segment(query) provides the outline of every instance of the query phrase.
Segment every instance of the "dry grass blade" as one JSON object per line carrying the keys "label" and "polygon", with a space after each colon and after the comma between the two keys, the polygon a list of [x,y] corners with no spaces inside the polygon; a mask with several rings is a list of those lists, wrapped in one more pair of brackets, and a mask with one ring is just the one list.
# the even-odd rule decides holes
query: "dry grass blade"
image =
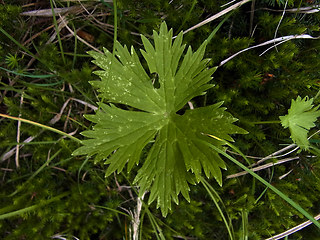
{"label": "dry grass blade", "polygon": [[51,29],[52,28],[54,28],[54,25],[53,24],[51,25],[46,28],[35,34],[30,38],[23,43],[23,45],[26,45],[33,40],[39,36],[43,33]]}
{"label": "dry grass blade", "polygon": [[[64,22],[63,24],[61,17],[57,20],[57,24],[60,24],[57,27],[56,32],[55,30],[49,39],[46,43],[46,45],[51,44],[49,43],[53,43],[53,42],[61,31],[64,28],[65,24]],[[59,16],[61,16],[60,14]],[[59,40],[59,37],[58,38]]]}
{"label": "dry grass blade", "polygon": [[250,17],[250,21],[249,32],[251,37],[253,32],[253,26],[254,14],[255,10],[254,12],[255,4],[255,0],[252,0],[251,9]]}
{"label": "dry grass blade", "polygon": [[[320,11],[320,5],[312,5],[312,6],[288,9],[285,10],[286,13],[297,13],[308,14],[312,14]],[[281,12],[284,10],[280,10],[265,8],[261,8],[254,11],[261,10],[266,10],[274,12]]]}
{"label": "dry grass blade", "polygon": [[72,100],[80,103],[92,109],[92,110],[96,110],[99,108],[95,106],[84,101],[79,99],[71,98]]}
{"label": "dry grass blade", "polygon": [[[269,163],[266,164],[258,167],[252,168],[251,170],[255,172],[258,171],[271,167],[277,165],[290,161],[299,159],[299,157],[294,157],[292,158],[288,158],[280,160],[274,163],[273,162]],[[243,171],[235,174],[229,175],[228,174],[227,179],[238,177],[241,176],[248,174],[248,172],[247,171]]]}
{"label": "dry grass blade", "polygon": [[61,108],[59,113],[49,121],[49,125],[53,125],[54,124],[58,121],[59,121],[62,115],[62,114],[64,111],[67,105],[71,99],[69,98],[63,105]]}
{"label": "dry grass blade", "polygon": [[[104,23],[95,18],[95,17],[92,13],[91,14],[88,10],[80,1],[81,0],[77,0],[79,1],[79,3],[83,9],[88,15],[88,19],[91,23],[93,21],[90,21],[90,17],[91,19],[92,17],[97,24],[96,26],[102,28],[103,30],[109,30],[107,29],[112,28],[113,30],[114,26],[113,25],[106,23]],[[105,27],[106,27],[106,29],[104,28]],[[103,26],[104,26],[103,28],[102,26]]]}
{"label": "dry grass blade", "polygon": [[[60,0],[60,2],[101,2],[101,0]],[[113,3],[113,0],[104,0],[104,2],[111,3]]]}
{"label": "dry grass blade", "polygon": [[[287,8],[288,0],[286,0],[285,4],[281,17],[279,21],[276,29],[274,35],[274,39],[276,39],[277,33],[281,24],[282,21],[284,17],[286,8]],[[276,44],[273,46],[275,47],[278,45]],[[260,56],[263,55],[262,53]],[[268,50],[269,49],[265,50],[268,51]],[[281,44],[280,42],[279,44]]]}
{"label": "dry grass blade", "polygon": [[190,31],[200,27],[222,16],[233,10],[250,1],[252,0],[242,0],[242,1],[235,4],[225,9],[218,13],[203,21],[190,28],[183,32],[186,33]]}
{"label": "dry grass blade", "polygon": [[[258,160],[263,159],[261,157],[246,155],[244,156],[247,158],[256,159],[260,159]],[[238,153],[227,149],[226,151],[230,153],[235,155],[242,156],[242,155]]]}
{"label": "dry grass blade", "polygon": [[73,6],[71,7],[59,8],[35,10],[31,11],[24,12],[19,15],[25,16],[40,17],[53,17],[53,11],[55,15],[69,13],[75,13],[82,9],[81,7],[77,6]]}
{"label": "dry grass blade", "polygon": [[[14,148],[13,148],[4,154],[0,160],[0,164],[1,163],[8,159],[15,154],[16,150],[17,150],[15,146]],[[28,143],[32,141],[33,141],[36,136],[33,136],[29,137],[22,142],[24,143]],[[25,145],[24,144],[20,144],[19,146],[18,144],[19,148],[21,148]]]}
{"label": "dry grass blade", "polygon": [[319,39],[320,37],[313,37],[307,34],[301,34],[299,35],[292,35],[276,38],[265,42],[242,50],[234,54],[228,58],[222,61],[219,65],[220,66],[224,65],[226,63],[238,55],[244,52],[258,47],[265,46],[271,44],[278,43],[269,48],[261,54],[260,55],[260,56],[272,48],[287,41],[295,39]]}
{"label": "dry grass blade", "polygon": [[[49,121],[49,125],[53,125],[60,120],[61,117],[66,107],[70,100],[72,100],[80,103],[94,110],[95,110],[99,109],[97,107],[82,100],[73,98],[69,98],[63,105],[58,114],[57,114]],[[23,145],[25,144],[20,144],[10,150],[4,154],[0,160],[0,164],[1,163],[13,156],[16,152],[19,149],[25,146]],[[44,131],[42,129],[37,136],[31,136],[24,140],[23,143],[27,143],[31,142],[39,135]],[[71,135],[71,136],[75,134],[77,130],[74,132],[68,134]]]}
{"label": "dry grass blade", "polygon": [[138,240],[139,238],[139,233],[140,217],[142,206],[142,202],[146,193],[146,192],[140,197],[142,198],[137,197],[137,203],[136,210],[135,208],[133,215],[131,212],[132,218],[132,231],[133,231],[132,235],[132,239],[134,240]]}
{"label": "dry grass blade", "polygon": [[[273,158],[277,158],[285,156],[299,149],[296,144],[292,144],[288,146],[273,153],[263,158],[257,162],[251,165],[251,167],[258,165],[263,162],[269,159]],[[281,155],[278,155],[288,150],[292,149],[293,147],[294,149]]]}
{"label": "dry grass blade", "polygon": [[[50,131],[55,132],[59,134],[67,137],[79,143],[81,143],[82,142],[78,139],[72,136],[74,133],[69,134],[61,131],[57,129],[41,124],[36,122],[21,118],[17,117],[10,116],[5,114],[0,114],[0,117],[6,118],[14,120],[23,122],[37,126]],[[2,162],[11,157],[14,153],[16,151],[16,147],[15,147],[3,155],[2,160],[1,158],[0,162]],[[29,137],[28,139],[24,141],[25,143],[28,142],[32,141],[35,137]],[[20,149],[22,146],[24,145],[20,145]],[[41,131],[39,134],[42,133]]]}
{"label": "dry grass blade", "polygon": [[[296,144],[292,144],[288,146],[273,153],[263,158],[257,162],[251,165],[250,167],[256,166],[257,165],[269,159],[274,158],[279,158],[287,155],[290,154],[295,151],[299,149]],[[320,133],[320,130],[318,130],[310,136],[307,138],[310,139],[315,135],[319,133]],[[282,153],[288,150],[291,150],[288,152],[284,153],[283,155]],[[295,148],[292,150],[289,149]]]}
{"label": "dry grass blade", "polygon": [[67,20],[63,16],[59,15],[62,22],[68,31],[72,34],[77,37],[78,40],[82,42],[86,45],[98,52],[101,53],[103,53],[98,49],[96,48],[80,37],[76,34],[74,32],[67,24]]}
{"label": "dry grass blade", "polygon": [[[53,239],[57,239],[64,240],[71,239],[69,237],[71,236],[67,236],[59,234],[56,234],[50,237]],[[80,240],[80,239],[74,236],[71,237],[75,240]]]}
{"label": "dry grass blade", "polygon": [[[17,143],[16,149],[16,153],[15,158],[16,168],[19,168],[20,167],[19,160],[19,152],[20,146],[19,148],[20,138],[20,132],[21,126],[21,122],[19,119],[18,123],[17,130],[17,138],[16,138],[18,145]],[[24,99],[23,92],[20,98],[20,109],[21,109],[23,102],[23,97]],[[21,117],[21,111],[19,114],[19,118]]]}
{"label": "dry grass blade", "polygon": [[234,2],[238,1],[237,0],[233,0],[227,3],[222,5],[221,8],[225,7],[233,3]]}
{"label": "dry grass blade", "polygon": [[6,171],[13,172],[14,170],[13,169],[5,168],[0,168],[1,171]]}
{"label": "dry grass blade", "polygon": [[[277,240],[288,236],[308,226],[313,223],[309,220],[303,223],[292,228],[282,233],[267,239],[265,240]],[[319,220],[320,218],[320,214],[318,214],[318,215],[314,217],[314,219]]]}
{"label": "dry grass blade", "polygon": [[4,114],[0,114],[0,117],[2,117],[14,120],[23,122],[40,127],[47,130],[54,132],[67,137],[75,141],[76,142],[81,143],[81,140],[78,139],[69,134],[49,126],[35,122],[30,120],[17,117],[15,117],[8,115]]}

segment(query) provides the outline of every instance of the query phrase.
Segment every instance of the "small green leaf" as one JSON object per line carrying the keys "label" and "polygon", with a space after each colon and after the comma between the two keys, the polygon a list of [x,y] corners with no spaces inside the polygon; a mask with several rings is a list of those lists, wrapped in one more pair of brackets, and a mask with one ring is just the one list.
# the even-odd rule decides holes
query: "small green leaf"
{"label": "small green leaf", "polygon": [[307,136],[310,129],[316,125],[314,123],[320,115],[320,111],[318,111],[319,106],[313,108],[313,98],[310,99],[306,97],[302,99],[299,95],[296,100],[292,100],[290,109],[288,110],[288,114],[284,116],[280,116],[281,123],[284,128],[289,128],[291,134],[291,138],[293,141],[295,143],[303,149],[309,149],[309,142]]}
{"label": "small green leaf", "polygon": [[[75,151],[73,155],[95,155],[95,162],[104,161],[109,165],[106,171],[106,177],[116,171],[120,173],[127,164],[127,172],[135,165],[142,164],[134,181],[140,187],[139,191],[141,195],[146,191],[150,191],[149,204],[157,199],[157,205],[165,216],[171,208],[171,200],[178,204],[178,196],[180,192],[189,202],[189,183],[194,184],[199,182],[203,173],[208,177],[214,177],[218,183],[222,186],[222,174],[220,169],[227,169],[219,154],[202,142],[210,143],[221,149],[224,143],[205,135],[210,134],[228,141],[233,141],[229,134],[247,133],[242,129],[232,124],[237,120],[221,107],[222,103],[186,111],[183,115],[176,113],[182,108],[193,98],[200,95],[213,86],[209,83],[216,68],[207,68],[208,59],[203,59],[206,43],[205,41],[195,53],[190,46],[182,59],[185,47],[182,43],[182,32],[172,43],[172,30],[168,31],[167,26],[163,23],[160,29],[160,33],[153,32],[154,45],[142,35],[144,48],[141,52],[148,65],[148,74],[142,66],[137,54],[133,48],[129,52],[126,46],[116,45],[116,58],[104,48],[105,55],[95,52],[88,53],[94,58],[94,63],[104,70],[94,72],[101,77],[101,81],[90,82],[99,89],[101,98],[108,100],[110,104],[99,103],[101,110],[94,114],[85,117],[96,124],[93,129],[82,133],[86,137],[91,138],[83,141],[83,146]],[[152,145],[145,160],[140,164],[141,153],[148,143]],[[119,108],[114,104],[123,104],[136,110],[132,111]],[[153,85],[151,76],[156,74],[158,79],[157,87]]]}

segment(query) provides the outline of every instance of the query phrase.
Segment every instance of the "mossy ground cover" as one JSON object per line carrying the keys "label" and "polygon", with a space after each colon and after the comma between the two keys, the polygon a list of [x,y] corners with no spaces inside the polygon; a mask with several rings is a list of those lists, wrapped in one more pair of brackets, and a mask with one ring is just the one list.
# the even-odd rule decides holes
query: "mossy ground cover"
{"label": "mossy ground cover", "polygon": [[[80,132],[92,129],[93,124],[84,118],[84,114],[92,114],[98,109],[99,93],[89,82],[99,80],[92,72],[99,69],[91,61],[88,51],[102,51],[103,47],[113,52],[115,31],[120,44],[142,49],[141,33],[152,41],[152,30],[158,31],[163,20],[174,31],[173,35],[190,28],[236,3],[225,1],[205,1],[187,0],[169,1],[133,0],[103,1],[29,1],[1,0],[0,5],[0,160],[0,239],[7,239],[181,239],[253,239],[265,239],[292,228],[303,222],[306,218],[249,174],[233,177],[242,170],[225,158],[228,170],[224,171],[222,188],[212,179],[207,180],[209,185],[201,184],[190,187],[190,203],[179,197],[179,205],[174,204],[165,219],[154,203],[149,206],[146,200],[137,200],[138,188],[132,183],[140,167],[134,167],[130,173],[113,174],[105,178],[106,165],[102,162],[95,163],[93,158],[71,155],[81,144],[75,139],[84,140]],[[184,34],[183,43],[198,49],[214,30],[218,30],[207,45],[204,57],[212,59],[207,67],[218,67],[210,83],[215,84],[205,95],[194,98],[181,110],[208,106],[221,101],[231,114],[239,120],[236,124],[250,133],[245,135],[234,135],[235,145],[247,158],[249,163],[231,148],[225,149],[227,153],[248,166],[292,144],[289,131],[281,126],[279,117],[287,114],[292,99],[302,96],[316,97],[319,90],[320,40],[311,39],[319,36],[320,14],[317,10],[316,1],[274,0],[250,1],[212,21]],[[316,127],[309,132],[311,148],[307,151],[302,151],[295,146],[261,162],[270,166],[256,172],[314,216],[319,214],[320,179],[318,140]],[[290,235],[289,239],[319,239],[320,231],[312,225]],[[290,36],[297,36],[288,41],[262,45],[268,40]],[[261,46],[242,52],[221,66],[224,60],[242,50],[260,44]],[[150,148],[147,144],[140,159],[145,159]],[[315,98],[314,104],[319,105],[319,98]],[[147,68],[147,62],[142,62],[143,67]],[[222,216],[226,216],[227,227]],[[277,161],[282,163],[271,166]],[[307,35],[311,38],[301,38]]]}

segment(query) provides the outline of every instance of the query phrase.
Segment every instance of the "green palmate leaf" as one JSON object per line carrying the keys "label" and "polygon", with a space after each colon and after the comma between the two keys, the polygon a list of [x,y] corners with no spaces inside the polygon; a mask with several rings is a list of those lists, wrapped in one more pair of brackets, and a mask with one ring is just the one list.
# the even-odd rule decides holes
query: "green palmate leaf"
{"label": "green palmate leaf", "polygon": [[[182,32],[172,43],[172,30],[168,31],[165,22],[160,27],[160,33],[153,32],[154,45],[142,35],[144,48],[141,52],[148,66],[148,73],[143,67],[134,48],[129,52],[126,46],[116,45],[116,58],[104,48],[105,55],[95,52],[88,53],[94,58],[94,63],[104,70],[94,72],[101,77],[101,81],[93,81],[92,85],[99,89],[101,98],[109,101],[110,105],[100,103],[101,110],[94,114],[85,117],[96,124],[92,130],[81,133],[90,139],[84,140],[82,146],[73,153],[77,155],[95,155],[95,162],[103,160],[108,166],[106,176],[116,171],[121,172],[126,164],[129,172],[135,164],[139,164],[141,151],[149,144],[151,148],[139,171],[134,182],[140,185],[140,194],[150,190],[149,203],[157,199],[157,207],[161,207],[164,217],[171,208],[172,199],[178,204],[178,196],[180,192],[189,201],[189,183],[194,184],[200,181],[202,172],[209,178],[213,176],[221,186],[222,177],[220,168],[226,169],[225,164],[218,154],[203,142],[207,142],[221,148],[223,143],[206,135],[210,134],[225,140],[234,141],[228,134],[245,133],[247,132],[232,124],[236,119],[221,107],[222,103],[186,111],[183,115],[176,113],[194,97],[202,94],[214,85],[208,83],[215,69],[207,67],[208,59],[203,59],[206,43],[202,44],[195,53],[190,46],[182,59],[185,47],[182,43]],[[134,109],[130,111],[119,108],[117,104],[123,104]],[[151,76],[155,74],[158,78],[158,83],[153,84]]]}
{"label": "green palmate leaf", "polygon": [[289,110],[288,109],[288,114],[284,116],[280,116],[281,123],[284,128],[289,128],[291,135],[291,140],[299,146],[304,149],[308,149],[309,143],[307,136],[310,129],[316,125],[314,123],[320,115],[320,111],[316,110],[320,107],[313,107],[313,98],[309,99],[306,97],[302,99],[299,95],[296,100],[292,100],[291,106]]}

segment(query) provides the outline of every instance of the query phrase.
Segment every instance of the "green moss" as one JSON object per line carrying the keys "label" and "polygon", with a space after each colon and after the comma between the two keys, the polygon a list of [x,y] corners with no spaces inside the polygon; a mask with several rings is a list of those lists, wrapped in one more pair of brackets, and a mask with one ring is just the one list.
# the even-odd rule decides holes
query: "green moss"
{"label": "green moss", "polygon": [[11,25],[13,24],[11,23],[17,22],[19,14],[20,14],[21,10],[21,6],[15,5],[6,4],[2,4],[1,6],[0,4],[0,27],[7,27]]}

